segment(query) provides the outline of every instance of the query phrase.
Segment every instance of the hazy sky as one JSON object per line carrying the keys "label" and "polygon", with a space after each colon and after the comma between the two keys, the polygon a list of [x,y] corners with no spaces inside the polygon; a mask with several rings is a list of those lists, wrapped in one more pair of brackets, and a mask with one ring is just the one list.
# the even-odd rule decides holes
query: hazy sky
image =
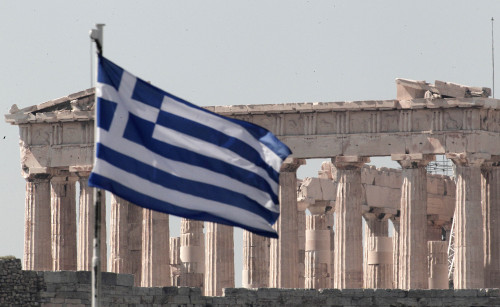
{"label": "hazy sky", "polygon": [[[397,97],[394,79],[398,77],[432,82],[440,80],[475,86],[492,86],[491,17],[500,18],[500,1],[262,1],[165,1],[19,1],[1,0],[0,5],[0,103],[2,114],[8,113],[11,105],[16,104],[21,108],[37,104],[91,87],[89,30],[97,23],[105,23],[104,38],[104,55],[131,72],[174,94],[199,105],[270,104],[274,103],[386,99]],[[5,124],[0,125],[1,166],[0,187],[1,202],[0,221],[0,254],[22,257],[23,243],[25,184],[20,172],[18,127]],[[299,172],[299,177],[315,176],[318,166],[317,160]],[[241,283],[241,264],[236,266],[237,284]],[[495,25],[495,40],[500,42],[500,27]],[[235,238],[241,242],[241,231],[236,231]],[[379,163],[386,163],[388,159],[375,159]],[[172,232],[178,234],[177,224],[173,226]]]}

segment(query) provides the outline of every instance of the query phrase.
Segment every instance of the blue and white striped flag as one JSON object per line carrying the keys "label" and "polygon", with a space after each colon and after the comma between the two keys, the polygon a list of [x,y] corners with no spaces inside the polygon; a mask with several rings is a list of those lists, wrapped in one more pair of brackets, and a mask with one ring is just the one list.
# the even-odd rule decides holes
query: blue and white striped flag
{"label": "blue and white striped flag", "polygon": [[287,146],[280,142],[273,134],[261,127],[247,122],[221,116],[187,102],[141,80],[100,55],[97,88],[97,121],[96,158],[94,167],[89,179],[89,185],[107,190],[139,206],[191,219],[210,221],[240,227],[264,236],[277,237],[276,232],[271,226],[279,216],[278,188],[279,184],[279,170],[284,159],[291,153]]}

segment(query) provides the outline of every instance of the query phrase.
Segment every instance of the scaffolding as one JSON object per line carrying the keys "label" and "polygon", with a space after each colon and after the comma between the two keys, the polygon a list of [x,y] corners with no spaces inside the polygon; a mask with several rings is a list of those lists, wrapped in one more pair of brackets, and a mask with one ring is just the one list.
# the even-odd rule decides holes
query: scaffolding
{"label": "scaffolding", "polygon": [[450,177],[454,175],[453,163],[443,155],[438,155],[440,156],[436,156],[436,160],[434,161],[429,162],[426,168],[428,173],[433,174],[438,174],[447,176],[451,176]]}

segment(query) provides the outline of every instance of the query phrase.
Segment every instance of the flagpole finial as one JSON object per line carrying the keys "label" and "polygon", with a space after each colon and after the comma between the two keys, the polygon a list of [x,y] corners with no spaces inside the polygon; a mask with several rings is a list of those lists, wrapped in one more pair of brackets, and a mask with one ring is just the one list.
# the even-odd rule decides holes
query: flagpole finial
{"label": "flagpole finial", "polygon": [[97,24],[96,25],[96,29],[91,29],[89,34],[91,39],[96,43],[97,49],[99,54],[102,54],[103,38],[103,28],[105,25],[106,24],[99,23]]}

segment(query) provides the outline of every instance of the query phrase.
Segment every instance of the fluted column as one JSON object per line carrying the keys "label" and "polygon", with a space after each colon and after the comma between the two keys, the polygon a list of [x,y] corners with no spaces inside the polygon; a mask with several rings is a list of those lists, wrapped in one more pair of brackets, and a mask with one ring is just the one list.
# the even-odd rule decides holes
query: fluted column
{"label": "fluted column", "polygon": [[400,155],[392,155],[392,159],[397,161],[402,167],[401,209],[399,240],[399,287],[403,289],[428,289],[427,266],[427,198],[427,176],[426,165],[435,158],[433,156],[418,154],[402,154]]}
{"label": "fluted column", "polygon": [[297,221],[298,223],[298,251],[299,249],[298,258],[298,288],[304,288],[305,284],[305,249],[306,215],[305,211],[308,205],[307,203],[298,201]]}
{"label": "fluted column", "polygon": [[306,216],[306,234],[305,257],[305,288],[310,288],[317,289],[330,287],[331,273],[331,252],[330,243],[331,239],[330,235],[331,231],[328,227],[328,215],[332,213],[327,213],[325,209],[330,202],[326,202],[316,201],[314,205],[309,207],[311,215]]}
{"label": "fluted column", "polygon": [[[79,178],[78,180],[80,188],[79,207],[78,229],[77,262],[77,269],[81,271],[90,271],[92,268],[93,246],[94,233],[95,215],[94,189],[88,186],[88,173],[79,174]],[[105,193],[102,193],[101,202],[101,230],[100,234],[101,238],[100,252],[101,264],[101,270],[106,272],[107,268],[106,227],[106,208]]]}
{"label": "fluted column", "polygon": [[51,211],[50,188],[50,178],[48,174],[41,174],[26,178],[25,222],[24,237],[24,243],[23,270],[48,271],[52,270],[52,264],[51,243]]}
{"label": "fluted column", "polygon": [[376,218],[373,214],[367,213],[365,216],[365,247],[364,284],[364,288],[392,288],[392,277],[393,272],[392,267],[393,263],[392,246],[392,239],[388,238],[388,221]]}
{"label": "fluted column", "polygon": [[393,286],[392,288],[396,289],[400,289],[401,288],[399,284],[399,261],[400,257],[399,252],[400,242],[399,237],[400,239],[400,218],[398,217],[393,217],[391,220],[393,224],[394,230],[392,239],[393,245]]}
{"label": "fluted column", "polygon": [[267,288],[269,284],[269,254],[270,238],[257,235],[245,230],[243,232],[243,259],[242,282],[242,288]]}
{"label": "fluted column", "polygon": [[170,237],[169,232],[169,215],[164,213],[143,208],[142,241],[142,258],[141,287],[161,287],[170,286],[170,266],[169,253],[170,255],[169,241]]}
{"label": "fluted column", "polygon": [[128,214],[127,218],[128,226],[128,257],[130,274],[134,274],[134,286],[140,286],[142,279],[142,226],[143,216],[142,214],[143,208],[128,202]]}
{"label": "fluted column", "polygon": [[200,287],[203,293],[204,283],[204,261],[205,257],[204,252],[204,245],[203,222],[201,221],[192,220],[183,218],[181,221],[181,239],[180,256],[182,263],[181,270],[181,274],[179,277],[179,286]]}
{"label": "fluted column", "polygon": [[447,248],[448,246],[446,241],[428,241],[428,245],[429,257],[428,261],[429,267],[428,279],[429,289],[449,289],[448,280],[448,261]]}
{"label": "fluted column", "polygon": [[361,181],[361,168],[364,163],[369,162],[369,158],[365,157],[349,156],[339,156],[332,160],[337,171],[337,189],[335,215],[335,248],[334,287],[342,289],[349,288],[361,288],[363,284],[363,269],[362,265],[363,261],[361,204],[362,200]]}
{"label": "fluted column", "polygon": [[500,156],[496,156],[495,158],[483,164],[482,173],[482,203],[484,230],[484,256],[485,278],[485,287],[490,288],[500,288],[500,161]]}
{"label": "fluted column", "polygon": [[75,194],[75,187],[76,177],[64,177],[60,176],[51,178],[51,225],[52,247],[52,270],[56,271],[67,270],[77,270],[77,263],[76,211]]}
{"label": "fluted column", "polygon": [[179,286],[179,281],[180,271],[182,263],[180,257],[180,237],[171,237],[169,243],[170,241],[170,270],[171,286]]}
{"label": "fluted column", "polygon": [[112,194],[111,197],[110,231],[110,271],[116,273],[128,274],[132,273],[130,265],[130,257],[128,245],[128,216],[129,202]]}
{"label": "fluted column", "polygon": [[280,205],[280,216],[273,226],[278,233],[280,239],[271,239],[270,256],[270,263],[269,286],[277,288],[298,288],[298,270],[297,266],[298,260],[298,246],[297,231],[298,227],[297,218],[297,185],[296,172],[299,166],[306,163],[304,159],[287,158],[283,164],[280,171],[279,197]]}
{"label": "fluted column", "polygon": [[454,231],[455,235],[455,249],[454,289],[472,289],[484,287],[484,244],[483,240],[484,236],[481,202],[481,164],[489,157],[479,154],[449,154],[448,157],[452,159],[456,167],[456,197],[455,220],[455,227]]}
{"label": "fluted column", "polygon": [[217,223],[207,222],[206,224],[205,251],[205,280],[204,287],[206,296],[222,296],[222,288],[234,288],[234,250],[233,227]]}

